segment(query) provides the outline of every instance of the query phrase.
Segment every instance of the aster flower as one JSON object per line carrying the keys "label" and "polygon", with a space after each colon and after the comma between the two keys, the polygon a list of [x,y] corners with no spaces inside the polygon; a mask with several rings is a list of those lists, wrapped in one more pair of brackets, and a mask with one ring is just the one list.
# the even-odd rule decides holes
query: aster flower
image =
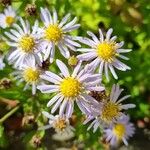
{"label": "aster flower", "polygon": [[90,114],[84,122],[84,124],[85,124],[90,121],[92,121],[92,122],[88,128],[88,130],[93,127],[94,129],[93,131],[95,132],[98,128],[101,125],[99,124],[107,125],[111,123],[116,121],[119,117],[123,115],[123,110],[126,110],[130,108],[134,108],[136,106],[133,104],[124,104],[120,103],[122,102],[126,99],[130,97],[130,95],[127,95],[121,98],[119,98],[120,95],[123,90],[124,89],[120,89],[119,85],[113,85],[110,95],[107,99],[98,105],[98,107],[95,107],[94,111],[90,111],[94,114]]}
{"label": "aster flower", "polygon": [[93,33],[88,31],[87,34],[93,39],[85,38],[80,41],[92,48],[84,48],[78,49],[78,51],[85,52],[84,54],[81,54],[77,57],[81,60],[88,61],[93,61],[90,63],[93,67],[93,69],[95,69],[99,68],[99,72],[101,75],[104,71],[107,79],[108,80],[109,80],[108,69],[109,69],[115,79],[118,79],[118,77],[114,69],[115,68],[122,71],[130,70],[130,68],[119,60],[117,59],[120,58],[127,60],[129,59],[121,54],[124,53],[126,53],[131,51],[131,49],[122,49],[122,47],[124,44],[124,42],[116,43],[115,41],[117,37],[115,36],[111,37],[111,35],[113,31],[112,29],[109,29],[106,34],[106,38],[104,40],[104,36],[101,30],[99,29],[100,38],[98,39]]}
{"label": "aster flower", "polygon": [[41,18],[44,24],[44,28],[41,29],[41,33],[43,37],[45,47],[44,54],[45,54],[44,59],[45,61],[49,56],[50,58],[50,62],[53,62],[54,57],[55,53],[55,46],[57,46],[60,51],[60,52],[65,58],[69,58],[70,54],[69,49],[75,51],[76,51],[76,47],[81,47],[79,46],[81,45],[74,41],[77,38],[67,34],[68,33],[78,28],[79,28],[80,25],[79,24],[75,24],[77,20],[76,16],[71,22],[68,22],[69,17],[70,19],[70,14],[67,14],[59,23],[56,10],[53,10],[53,18],[52,16],[48,9],[46,7],[45,9],[41,8]]}
{"label": "aster flower", "polygon": [[10,6],[8,6],[5,10],[4,8],[4,13],[1,13],[0,16],[0,27],[4,28],[12,26],[16,20],[16,13],[14,9]]}
{"label": "aster flower", "polygon": [[35,21],[35,23],[31,31],[29,22],[26,20],[25,22],[21,17],[20,20],[21,26],[17,25],[19,24],[14,24],[14,28],[16,29],[11,29],[10,32],[5,32],[5,33],[10,39],[10,41],[9,41],[6,39],[7,44],[14,48],[12,52],[8,57],[8,61],[12,64],[13,63],[15,63],[14,67],[21,67],[24,63],[30,59],[31,59],[40,65],[41,65],[42,59],[42,55],[41,57],[40,51],[42,48],[41,44],[40,37],[37,33],[38,33],[38,21]]}
{"label": "aster flower", "polygon": [[55,103],[50,113],[54,113],[60,106],[59,113],[60,115],[65,114],[68,118],[72,115],[74,108],[74,102],[75,100],[77,104],[80,109],[83,113],[89,113],[91,105],[97,105],[98,103],[95,99],[88,95],[88,91],[100,91],[104,90],[104,87],[100,86],[101,79],[98,74],[92,74],[88,71],[88,67],[84,67],[87,69],[84,69],[80,70],[81,66],[81,62],[79,62],[77,66],[75,68],[71,76],[67,67],[62,61],[58,60],[56,60],[57,65],[60,70],[63,76],[59,76],[49,71],[46,71],[45,74],[40,76],[43,79],[47,81],[53,83],[51,84],[45,84],[38,86],[38,89],[40,89],[42,93],[55,93],[55,96],[48,102],[47,106],[49,107]]}
{"label": "aster flower", "polygon": [[59,115],[55,115],[55,116],[51,114],[47,113],[49,112],[43,111],[43,113],[42,111],[43,115],[49,119],[49,124],[45,126],[39,128],[40,131],[42,129],[46,130],[44,129],[54,128],[57,133],[64,134],[66,131],[66,133],[73,132],[75,129],[71,126],[68,118],[64,115],[60,117]]}
{"label": "aster flower", "polygon": [[127,139],[128,141],[129,137],[132,137],[134,133],[135,129],[133,124],[129,122],[129,116],[124,115],[120,117],[117,121],[117,122],[111,125],[110,126],[110,127],[104,130],[107,143],[109,140],[111,145],[116,145],[118,142],[123,141],[125,145],[128,145]]}
{"label": "aster flower", "polygon": [[0,70],[3,70],[5,66],[5,63],[3,62],[4,58],[4,57],[5,56],[0,54]]}
{"label": "aster flower", "polygon": [[36,94],[36,89],[37,85],[40,81],[40,74],[42,74],[42,73],[41,69],[36,66],[35,61],[34,61],[31,59],[28,63],[24,64],[19,70],[12,73],[12,75],[14,75],[16,80],[18,80],[18,83],[16,84],[20,84],[22,82],[26,82],[26,84],[24,88],[24,90],[28,89],[31,84],[32,88],[32,93],[33,95]]}

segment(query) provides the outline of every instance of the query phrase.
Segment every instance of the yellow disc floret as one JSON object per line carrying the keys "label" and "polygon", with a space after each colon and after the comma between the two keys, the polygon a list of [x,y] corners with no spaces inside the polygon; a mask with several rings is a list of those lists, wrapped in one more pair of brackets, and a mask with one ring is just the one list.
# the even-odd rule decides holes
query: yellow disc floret
{"label": "yellow disc floret", "polygon": [[116,48],[115,43],[111,42],[111,43],[104,42],[99,44],[98,43],[97,49],[97,53],[99,57],[105,61],[110,62],[114,61],[113,60],[113,58],[117,53],[116,52]]}
{"label": "yellow disc floret", "polygon": [[60,90],[62,94],[66,97],[75,97],[79,94],[81,89],[81,85],[79,81],[71,77],[67,77],[69,78],[65,78],[61,83],[60,86]]}
{"label": "yellow disc floret", "polygon": [[6,20],[6,24],[9,26],[11,26],[14,22],[15,21],[14,17],[10,16],[7,16],[5,22]]}
{"label": "yellow disc floret", "polygon": [[46,28],[45,33],[45,38],[48,40],[56,43],[57,42],[62,38],[62,30],[57,26],[59,25],[50,25]]}
{"label": "yellow disc floret", "polygon": [[22,50],[23,51],[27,53],[32,52],[35,45],[35,42],[33,37],[28,35],[27,35],[25,37],[24,35],[21,39],[20,38],[19,45]]}
{"label": "yellow disc floret", "polygon": [[107,122],[109,122],[114,121],[112,120],[119,116],[119,106],[116,104],[110,101],[105,104],[104,105],[102,109],[101,119]]}
{"label": "yellow disc floret", "polygon": [[113,129],[113,133],[119,138],[117,139],[122,139],[122,138],[125,134],[126,128],[124,127],[126,126],[120,123],[119,123],[115,125]]}
{"label": "yellow disc floret", "polygon": [[67,125],[65,119],[58,119],[54,124],[54,128],[57,130],[63,131],[66,127]]}
{"label": "yellow disc floret", "polygon": [[76,58],[74,55],[72,56],[68,59],[68,64],[71,66],[76,66],[78,62],[77,56]]}
{"label": "yellow disc floret", "polygon": [[39,78],[40,73],[39,72],[37,69],[29,67],[30,68],[25,69],[23,73],[24,79],[27,83],[30,83],[37,82]]}

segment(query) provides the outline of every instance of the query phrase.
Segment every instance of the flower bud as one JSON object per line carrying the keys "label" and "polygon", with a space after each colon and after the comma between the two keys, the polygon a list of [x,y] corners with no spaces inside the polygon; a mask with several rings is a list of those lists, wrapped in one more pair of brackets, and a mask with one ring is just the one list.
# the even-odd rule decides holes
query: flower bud
{"label": "flower bud", "polygon": [[26,8],[25,9],[25,10],[27,14],[27,15],[31,16],[36,15],[36,5],[34,4],[27,4]]}

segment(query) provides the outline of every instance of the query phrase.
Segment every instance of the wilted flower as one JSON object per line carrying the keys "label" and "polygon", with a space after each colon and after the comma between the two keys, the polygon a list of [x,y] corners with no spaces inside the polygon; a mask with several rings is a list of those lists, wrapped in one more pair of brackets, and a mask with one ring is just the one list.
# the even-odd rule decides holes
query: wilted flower
{"label": "wilted flower", "polygon": [[40,129],[42,129],[46,130],[44,129],[54,128],[57,133],[59,133],[63,134],[65,132],[70,133],[68,132],[73,132],[75,130],[70,124],[69,120],[65,115],[59,116],[60,115],[53,116],[53,115],[48,113],[48,112],[43,111],[43,113],[42,111],[43,115],[49,119],[49,124],[38,129],[42,130]]}
{"label": "wilted flower", "polygon": [[29,22],[27,20],[25,21],[21,18],[20,17],[21,28],[18,24],[14,24],[14,28],[16,29],[11,29],[10,32],[5,32],[5,33],[10,39],[10,41],[7,41],[6,39],[7,44],[13,47],[15,47],[12,53],[9,55],[8,60],[11,63],[15,63],[15,67],[21,66],[25,63],[31,59],[32,60],[37,62],[40,66],[42,61],[42,57],[40,53],[42,46],[40,40],[40,36],[37,34],[38,30],[38,21],[35,21],[35,23],[31,31]]}
{"label": "wilted flower", "polygon": [[72,36],[65,34],[79,28],[80,25],[79,24],[75,24],[77,20],[76,16],[71,22],[67,23],[69,18],[70,18],[70,14],[67,14],[59,23],[57,13],[54,9],[53,12],[53,16],[52,18],[51,14],[47,8],[43,9],[42,7],[41,10],[41,18],[44,24],[44,28],[41,29],[41,30],[43,37],[45,47],[44,54],[45,54],[44,59],[45,61],[49,56],[50,58],[50,62],[53,62],[54,57],[55,53],[55,45],[59,48],[60,52],[64,57],[69,58],[70,54],[69,49],[75,51],[76,51],[76,48],[74,47],[81,47],[79,46],[81,45],[74,41],[77,38]]}
{"label": "wilted flower", "polygon": [[0,16],[0,27],[4,28],[12,26],[16,20],[16,13],[14,9],[10,6],[8,6],[5,10],[4,8],[4,13],[1,13]]}
{"label": "wilted flower", "polygon": [[123,141],[125,145],[128,145],[127,139],[128,141],[129,137],[132,137],[134,133],[135,129],[133,124],[129,122],[129,116],[124,115],[120,117],[117,121],[117,122],[111,125],[110,126],[110,127],[104,130],[106,139],[106,141],[110,141],[111,146],[112,145],[116,145],[118,142]]}
{"label": "wilted flower", "polygon": [[121,54],[122,53],[126,53],[131,51],[131,49],[122,49],[121,47],[123,46],[124,42],[116,43],[115,41],[117,37],[115,36],[114,35],[111,39],[111,35],[113,30],[111,29],[110,28],[106,34],[106,36],[105,40],[102,32],[99,28],[100,39],[99,39],[91,32],[87,32],[90,37],[92,37],[92,40],[88,38],[84,38],[80,41],[92,48],[84,48],[78,49],[78,51],[85,52],[84,54],[81,54],[77,57],[81,60],[88,61],[93,61],[89,64],[95,69],[99,66],[99,73],[102,74],[104,70],[107,80],[109,80],[108,70],[109,68],[111,72],[115,79],[118,79],[118,77],[114,69],[115,68],[117,68],[119,70],[125,71],[128,69],[130,69],[130,67],[129,67],[120,61],[117,59],[120,58],[127,60],[129,59]]}
{"label": "wilted flower", "polygon": [[67,116],[67,117],[71,117],[72,114],[74,109],[74,102],[75,100],[77,104],[80,109],[83,113],[88,113],[90,110],[91,105],[97,105],[98,103],[95,99],[88,95],[88,91],[100,91],[104,90],[104,87],[100,86],[101,79],[99,74],[92,74],[88,72],[89,68],[80,70],[81,66],[81,62],[78,63],[73,72],[71,76],[66,65],[61,61],[60,60],[56,60],[57,65],[59,68],[63,76],[59,76],[49,71],[45,71],[45,75],[41,75],[41,78],[52,83],[54,84],[52,84],[46,85],[46,84],[38,86],[38,89],[40,89],[42,93],[56,93],[56,95],[49,101],[47,105],[48,107],[54,104],[55,103],[50,113],[54,113],[57,109],[60,106],[59,113],[61,116],[64,112]]}

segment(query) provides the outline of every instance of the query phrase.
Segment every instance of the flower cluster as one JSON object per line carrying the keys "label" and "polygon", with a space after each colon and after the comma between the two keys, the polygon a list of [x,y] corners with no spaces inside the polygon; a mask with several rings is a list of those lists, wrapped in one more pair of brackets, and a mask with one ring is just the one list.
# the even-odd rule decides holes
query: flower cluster
{"label": "flower cluster", "polygon": [[[118,59],[128,60],[128,58],[121,54],[132,51],[129,49],[122,49],[124,42],[116,43],[116,36],[111,37],[112,29],[108,30],[105,37],[100,28],[99,31],[99,38],[90,31],[87,32],[90,38],[85,37],[73,36],[70,33],[80,27],[80,23],[78,25],[76,16],[73,20],[69,21],[71,15],[68,14],[59,21],[57,13],[55,9],[53,9],[52,13],[46,8],[41,8],[41,20],[43,24],[41,26],[38,20],[36,20],[33,26],[26,20],[20,17],[18,19],[14,10],[10,6],[4,10],[4,14],[0,14],[0,25],[2,28],[11,27],[11,30],[5,32],[4,38],[6,42],[12,49],[8,57],[9,64],[12,64],[16,71],[12,73],[18,81],[18,85],[21,82],[25,82],[24,91],[32,85],[32,95],[36,94],[37,89],[44,93],[53,93],[53,96],[46,105],[51,108],[50,113],[43,111],[43,115],[49,119],[49,124],[41,128],[43,129],[53,127],[57,133],[70,132],[74,131],[74,127],[70,126],[69,120],[74,112],[74,105],[77,105],[82,113],[86,118],[83,124],[91,123],[88,129],[93,128],[94,133],[100,127],[105,132],[106,141],[110,141],[110,144],[114,145],[121,140],[127,145],[127,141],[128,137],[132,136],[134,132],[134,127],[129,121],[129,117],[125,115],[124,110],[135,107],[135,104],[123,104],[122,102],[130,96],[128,95],[120,98],[120,94],[124,90],[119,88],[119,84],[113,86],[110,94],[100,95],[106,91],[104,85],[102,85],[103,77],[104,73],[109,82],[109,69],[115,79],[119,79],[114,68],[123,71],[131,69],[125,64]],[[60,73],[55,73],[50,70],[46,70],[43,66],[45,61],[49,61],[50,64],[54,64],[55,62],[60,71]],[[63,57],[68,59],[69,67],[62,61],[58,59],[55,60],[55,51],[58,51]],[[71,52],[76,52],[79,51],[83,53],[76,56],[71,56]],[[84,44],[89,47],[80,47]],[[1,68],[4,66],[0,64]],[[98,67],[98,73],[96,72]]]}

